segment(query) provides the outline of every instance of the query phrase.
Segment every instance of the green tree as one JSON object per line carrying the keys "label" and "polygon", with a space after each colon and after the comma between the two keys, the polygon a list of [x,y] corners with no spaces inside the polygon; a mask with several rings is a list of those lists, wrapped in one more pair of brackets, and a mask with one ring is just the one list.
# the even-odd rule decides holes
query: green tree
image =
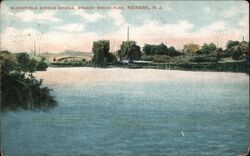
{"label": "green tree", "polygon": [[168,53],[168,49],[166,45],[162,43],[160,44],[157,46],[156,45],[156,49],[157,53],[155,54],[164,55],[164,54],[167,55]]}
{"label": "green tree", "polygon": [[107,65],[109,63],[116,63],[117,61],[117,59],[115,55],[109,52],[110,48],[110,42],[107,40],[99,40],[101,41],[97,41],[93,43],[92,51],[94,54],[93,59],[92,57],[92,62],[97,66],[98,66],[102,67]]}
{"label": "green tree", "polygon": [[226,48],[229,49],[232,47],[239,45],[241,43],[239,41],[235,41],[229,40],[227,43]]}
{"label": "green tree", "polygon": [[45,71],[48,67],[47,63],[45,62],[45,58],[42,58],[37,64],[36,70],[41,71]]}
{"label": "green tree", "polygon": [[29,56],[27,53],[18,53],[16,56],[17,62],[20,64],[25,64],[30,61]]}
{"label": "green tree", "polygon": [[145,44],[143,48],[143,52],[147,55],[168,55],[168,48],[164,43],[160,43],[162,44],[156,45]]}
{"label": "green tree", "polygon": [[224,57],[226,57],[231,56],[232,58],[232,59],[236,60],[247,59],[248,61],[249,57],[249,43],[245,41],[240,42],[238,41],[228,41],[227,44],[227,49],[224,50]]}
{"label": "green tree", "polygon": [[203,46],[202,46],[200,51],[202,52],[200,53],[207,54],[208,54],[215,51],[217,48],[215,44],[213,43],[209,43],[211,44],[204,43]]}
{"label": "green tree", "polygon": [[218,59],[222,57],[223,55],[223,49],[221,48],[217,48],[214,52],[214,57],[215,55]]}
{"label": "green tree", "polygon": [[239,60],[244,59],[244,58],[248,60],[249,58],[249,45],[246,41],[242,41],[241,43],[237,45],[230,48],[230,49],[232,52],[232,58],[235,60]]}
{"label": "green tree", "polygon": [[149,55],[153,55],[152,50],[152,45],[146,44],[145,44],[143,48],[143,50],[144,54]]}
{"label": "green tree", "polygon": [[37,63],[38,62],[34,59],[30,59],[28,54],[26,53],[20,53],[16,54],[16,59],[18,64],[24,71],[28,72],[32,72],[36,71]]}
{"label": "green tree", "polygon": [[131,62],[133,62],[135,60],[140,60],[141,58],[141,51],[139,46],[135,44],[137,43],[134,41],[124,41],[123,43],[122,41],[121,48],[119,53],[119,57],[122,59],[125,58],[129,60]]}
{"label": "green tree", "polygon": [[190,43],[189,44],[185,44],[184,47],[183,51],[186,53],[193,54],[195,54],[200,48],[198,44],[194,44]]}
{"label": "green tree", "polygon": [[114,63],[112,64],[117,63],[117,59],[115,55],[112,53],[108,53],[107,61],[110,63]]}
{"label": "green tree", "polygon": [[110,46],[110,42],[107,40],[99,40],[101,41],[97,41],[93,43],[92,51],[94,54],[93,59],[92,57],[92,62],[98,66],[105,66],[108,62],[107,58],[109,53]]}
{"label": "green tree", "polygon": [[242,54],[241,50],[239,46],[235,46],[233,47],[232,48],[232,59],[236,60],[240,60],[239,59]]}
{"label": "green tree", "polygon": [[239,46],[240,46],[241,53],[244,55],[245,55],[246,59],[249,59],[249,43],[245,41],[242,41]]}
{"label": "green tree", "polygon": [[[1,110],[10,110],[19,108],[28,109],[46,108],[56,106],[56,102],[50,94],[50,89],[46,87],[42,87],[42,80],[35,79],[32,73],[28,72],[26,68],[23,68],[24,60],[29,61],[27,55],[23,54],[19,57],[12,59],[12,57],[2,57],[2,51],[1,54],[2,60],[0,61],[1,69],[1,106]],[[14,54],[8,53],[9,56]],[[19,62],[23,64],[21,66]]]}
{"label": "green tree", "polygon": [[172,46],[168,48],[168,55],[171,56],[178,56],[179,54],[176,49]]}

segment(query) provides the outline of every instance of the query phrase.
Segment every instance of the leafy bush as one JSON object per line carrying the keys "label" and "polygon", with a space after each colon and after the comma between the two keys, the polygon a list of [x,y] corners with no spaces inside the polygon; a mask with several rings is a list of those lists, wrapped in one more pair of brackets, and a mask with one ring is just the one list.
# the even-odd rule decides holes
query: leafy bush
{"label": "leafy bush", "polygon": [[1,61],[1,101],[1,110],[10,110],[19,108],[28,109],[46,108],[56,106],[56,102],[50,94],[50,89],[46,87],[41,87],[42,83],[42,80],[36,80],[32,74],[33,70],[24,65],[25,64],[24,60],[28,60],[26,54],[20,56],[18,62],[14,59],[9,59],[3,58]]}
{"label": "leafy bush", "polygon": [[210,55],[211,56],[205,55],[199,55],[201,56],[196,56],[190,59],[191,62],[198,62],[196,63],[201,62],[217,62],[218,60],[218,58],[214,56]]}
{"label": "leafy bush", "polygon": [[39,71],[45,71],[48,67],[47,63],[46,63],[43,61],[39,61],[37,64],[36,70]]}
{"label": "leafy bush", "polygon": [[229,49],[240,44],[240,42],[239,41],[235,41],[229,40],[227,43],[226,48]]}
{"label": "leafy bush", "polygon": [[233,58],[231,59],[237,60],[248,59],[249,53],[249,43],[244,41],[241,42],[237,41],[228,41],[227,45],[227,49],[225,49],[224,54],[223,56],[226,57],[230,56]]}
{"label": "leafy bush", "polygon": [[142,58],[142,60],[156,62],[156,63],[169,62],[171,59],[171,57],[166,55],[143,55]]}
{"label": "leafy bush", "polygon": [[45,71],[48,67],[47,63],[45,62],[45,58],[43,58],[39,61],[37,61],[34,59],[30,59],[29,55],[26,53],[17,53],[16,55],[16,59],[17,63],[20,67],[22,69],[26,72],[33,72],[38,70],[39,71]]}
{"label": "leafy bush", "polygon": [[37,61],[33,59],[30,59],[28,54],[26,53],[19,53],[16,55],[16,59],[19,66],[26,72],[32,72],[36,71]]}
{"label": "leafy bush", "polygon": [[242,54],[241,50],[240,50],[239,46],[236,46],[232,47],[232,59],[236,60],[240,60],[239,59]]}

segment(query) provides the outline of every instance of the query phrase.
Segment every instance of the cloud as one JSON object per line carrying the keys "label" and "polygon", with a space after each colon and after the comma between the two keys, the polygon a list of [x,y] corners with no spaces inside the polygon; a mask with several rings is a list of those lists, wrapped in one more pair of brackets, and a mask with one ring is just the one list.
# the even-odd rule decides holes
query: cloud
{"label": "cloud", "polygon": [[74,32],[80,32],[84,30],[84,25],[82,24],[76,23],[72,23],[74,24],[68,24],[60,26],[55,27],[55,29],[63,31]]}
{"label": "cloud", "polygon": [[63,31],[53,31],[47,32],[43,34],[39,33],[40,32],[35,29],[29,28],[23,29],[11,27],[10,27],[6,29],[1,33],[1,38],[5,38],[1,42],[1,50],[5,49],[13,52],[17,52],[24,51],[29,52],[33,47],[34,42],[36,42],[37,47],[41,47],[41,52],[61,52],[67,49],[86,51],[90,51],[91,47],[92,47],[92,43],[94,40],[98,40],[99,38],[98,34],[94,33],[87,32],[79,33],[66,33]]}
{"label": "cloud", "polygon": [[113,24],[117,26],[122,26],[120,25],[126,24],[126,22],[121,13],[123,12],[120,10],[113,10],[107,11],[107,12],[102,14],[98,13],[90,13],[92,14],[85,12],[87,11],[81,10],[80,11],[76,11],[71,14],[76,15],[82,17],[86,23],[90,23],[97,22],[99,20],[103,19],[107,19],[109,18],[113,20]]}
{"label": "cloud", "polygon": [[18,18],[23,21],[27,22],[36,21],[43,23],[52,22],[57,22],[62,20],[60,19],[55,17],[55,11],[45,11],[41,13],[34,13],[33,11],[27,10],[25,11],[23,11],[18,13],[12,14],[13,16]]}
{"label": "cloud", "polygon": [[[101,13],[99,12],[92,13],[83,11],[75,11],[71,13],[81,17],[87,22],[77,23],[70,23],[65,19],[65,25],[56,25],[52,23],[49,28],[49,31],[45,31],[44,34],[40,34],[36,29],[28,28],[25,29],[10,27],[4,30],[1,34],[1,38],[4,38],[1,45],[5,48],[13,48],[9,50],[24,51],[29,51],[33,46],[35,39],[40,46],[42,51],[59,52],[68,49],[84,51],[91,51],[92,42],[101,39],[106,39],[110,40],[112,51],[117,50],[123,40],[125,42],[127,35],[127,26],[130,26],[130,40],[137,41],[140,46],[142,46],[146,43],[153,44],[168,43],[168,45],[179,46],[191,42],[201,44],[205,42],[212,42],[216,43],[218,41],[220,45],[227,42],[227,40],[240,40],[244,34],[246,40],[249,36],[249,19],[248,10],[240,10],[249,6],[239,5],[230,8],[237,9],[234,13],[228,13],[227,17],[210,23],[208,21],[205,26],[197,29],[196,24],[184,19],[176,20],[176,22],[170,23],[162,23],[157,20],[145,20],[143,24],[136,26],[126,21],[121,10],[113,10]],[[40,13],[30,11],[26,11],[14,13],[6,8],[3,12],[6,17],[13,17],[17,19],[21,19],[26,22],[41,21],[46,22],[59,21],[63,19],[56,18],[55,11],[48,11]],[[104,19],[112,19],[112,32],[103,34],[95,32],[89,32],[87,29],[88,23],[98,22],[98,21]],[[229,19],[235,20],[239,27],[234,27],[227,25]],[[212,12],[211,8],[208,9],[204,11]]]}
{"label": "cloud", "polygon": [[105,18],[105,16],[98,13],[92,13],[90,14],[85,11],[81,10],[82,11],[77,10],[79,11],[76,11],[71,14],[76,15],[77,15],[83,18],[85,18],[83,19],[87,22],[91,22],[89,23],[95,22],[101,19]]}
{"label": "cloud", "polygon": [[211,8],[209,7],[205,7],[203,11],[203,12],[207,14],[211,13]]}
{"label": "cloud", "polygon": [[34,21],[42,23],[57,22],[62,21],[62,19],[56,17],[55,15],[56,11],[52,10],[47,10],[40,13],[36,12],[36,14],[34,11],[30,10],[26,10],[18,12],[11,11],[9,7],[3,4],[2,6],[1,4],[1,18],[5,18],[7,19],[11,18],[15,18],[22,21],[27,22],[32,22]]}
{"label": "cloud", "polygon": [[[93,41],[104,39],[110,40],[111,46],[111,50],[113,51],[118,49],[122,41],[126,41],[127,31],[126,22],[124,26],[119,27],[117,31],[110,34],[101,35],[94,32],[87,32],[82,25],[76,23],[68,24],[58,27],[57,25],[53,31],[47,32],[41,35],[37,30],[29,28],[30,29],[20,29],[11,27],[6,29],[2,34],[1,37],[5,39],[2,43],[3,48],[7,48],[12,47],[11,51],[29,51],[33,46],[33,42],[36,41],[37,45],[41,45],[41,51],[43,52],[47,51],[52,52],[60,52],[69,49],[90,52],[91,50]],[[201,45],[205,42],[219,42],[220,46],[230,39],[241,39],[242,35],[248,33],[247,26],[243,29],[228,29],[226,23],[222,20],[214,22],[203,27],[197,31],[193,31],[194,25],[186,20],[181,20],[174,23],[169,23],[163,24],[156,21],[152,20],[150,21],[146,21],[142,26],[136,26],[130,25],[130,39],[138,42],[141,47],[146,43],[153,44],[168,43],[168,46],[172,45],[175,46],[182,46],[187,43],[193,42]]]}
{"label": "cloud", "polygon": [[1,42],[1,49],[8,49],[12,51],[29,51],[33,44],[34,40],[38,39],[39,37],[39,32],[34,29],[30,28],[23,29],[19,29],[12,27],[10,27],[6,29],[1,34],[1,38],[3,39]]}
{"label": "cloud", "polygon": [[114,25],[119,26],[126,24],[126,22],[121,13],[123,13],[119,10],[112,10],[108,12],[107,16],[113,20],[114,24]]}
{"label": "cloud", "polygon": [[189,23],[188,21],[182,20],[178,21],[175,23],[170,23],[162,24],[157,21],[153,20],[149,21],[147,21],[141,26],[130,26],[130,32],[131,39],[139,41],[152,42],[159,42],[159,40],[160,40],[164,41],[166,38],[173,37],[179,37],[187,35],[189,30],[190,30],[193,28],[193,24]]}
{"label": "cloud", "polygon": [[208,36],[215,33],[222,32],[227,30],[227,28],[224,21],[222,20],[218,21],[216,21],[210,24],[203,27],[198,31],[194,34],[197,36],[197,35],[202,36]]}
{"label": "cloud", "polygon": [[236,17],[241,14],[249,14],[249,5],[247,1],[238,1],[237,3],[225,11],[223,14],[226,18],[229,18]]}

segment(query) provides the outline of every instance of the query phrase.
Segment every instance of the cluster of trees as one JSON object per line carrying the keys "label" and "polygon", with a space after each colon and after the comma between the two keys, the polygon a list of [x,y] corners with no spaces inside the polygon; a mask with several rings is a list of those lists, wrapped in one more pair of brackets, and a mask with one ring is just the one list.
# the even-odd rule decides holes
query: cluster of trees
{"label": "cluster of trees", "polygon": [[200,54],[209,54],[213,52],[217,49],[216,45],[213,43],[208,43],[210,44],[204,43],[201,48],[201,49],[197,51],[199,55]]}
{"label": "cluster of trees", "polygon": [[45,62],[45,58],[40,58],[42,59],[38,61],[34,59],[31,59],[27,53],[17,53],[16,56],[16,61],[20,67],[22,69],[26,72],[43,71],[47,69],[48,67],[47,63]]}
{"label": "cluster of trees", "polygon": [[42,80],[37,80],[32,74],[35,70],[34,66],[40,65],[34,60],[29,58],[29,55],[25,54],[19,54],[15,56],[7,51],[1,51],[0,54],[1,76],[1,110],[11,110],[19,108],[28,109],[46,108],[56,106],[56,102],[50,94],[50,89],[46,87],[42,87]]}
{"label": "cluster of trees", "polygon": [[[197,55],[201,55],[196,57],[196,58],[200,58],[199,59],[203,57],[203,59],[206,57],[210,57],[210,59],[213,57],[217,58],[217,60],[224,57],[233,57],[231,58],[235,60],[248,59],[249,57],[249,43],[245,41],[240,42],[238,41],[230,41],[232,40],[228,41],[226,45],[226,49],[223,50],[222,48],[218,47],[213,43],[208,43],[210,44],[204,43],[201,47],[197,44],[188,44],[184,45],[183,52],[188,54]],[[216,59],[211,59],[214,60]]]}
{"label": "cluster of trees", "polygon": [[97,41],[93,43],[92,51],[94,54],[93,59],[92,57],[92,62],[97,66],[103,67],[104,66],[108,64],[109,63],[115,63],[117,60],[114,54],[113,54],[109,52],[110,48],[110,42],[107,40],[99,40],[101,41]]}
{"label": "cluster of trees", "polygon": [[167,55],[172,57],[174,56],[178,56],[182,54],[179,52],[172,46],[168,48],[165,44],[161,43],[162,44],[156,45],[145,44],[145,46],[143,48],[143,52],[147,55]]}
{"label": "cluster of trees", "polygon": [[183,52],[190,54],[209,54],[213,52],[217,49],[216,45],[213,43],[208,43],[210,44],[204,43],[201,47],[197,44],[192,44],[193,43],[189,44],[185,44],[183,50]]}
{"label": "cluster of trees", "polygon": [[[110,42],[107,40],[101,40],[93,43],[92,51],[94,54],[92,61],[96,66],[100,66],[101,67],[111,63],[113,64],[117,62],[117,60],[116,56],[112,53],[109,52],[110,48]],[[135,60],[140,60],[142,54],[140,48],[136,43],[135,41],[126,41],[122,42],[120,50],[118,50],[118,56],[121,62],[124,59],[126,59],[132,62]]]}
{"label": "cluster of trees", "polygon": [[[226,48],[223,50],[222,48],[218,47],[213,43],[204,43],[201,47],[197,44],[185,44],[182,52],[177,51],[173,46],[169,47],[162,43],[158,45],[149,44],[145,44],[141,51],[141,47],[137,45],[135,41],[124,41],[121,45],[120,49],[117,54],[120,61],[125,59],[131,62],[142,59],[146,60],[150,60],[158,62],[162,62],[167,61],[174,57],[182,55],[187,55],[192,57],[190,61],[193,62],[215,62],[224,57],[231,57],[235,60],[248,59],[249,53],[249,48],[248,42],[242,41],[243,42],[235,41],[228,41]],[[92,50],[94,54],[92,60],[96,65],[100,66],[104,66],[109,63],[113,63],[118,61],[115,55],[109,52],[110,45],[108,40],[103,40],[94,42]],[[164,59],[159,59],[159,58],[164,56]]]}
{"label": "cluster of trees", "polygon": [[135,41],[124,41],[123,43],[122,41],[121,48],[118,52],[118,56],[121,62],[124,59],[126,59],[130,61],[131,62],[133,62],[135,60],[140,60],[142,55],[142,53],[139,46],[138,45],[137,46]]}
{"label": "cluster of trees", "polygon": [[222,51],[221,55],[226,57],[231,56],[234,60],[238,60],[245,59],[243,58],[249,59],[249,43],[245,41],[240,42],[238,41],[231,41],[231,40],[227,42],[226,49],[225,51]]}
{"label": "cluster of trees", "polygon": [[[181,53],[179,52],[173,47],[172,46],[168,48],[165,44],[155,45],[146,44],[143,48],[143,53],[142,52],[140,46],[137,45],[135,41],[123,41],[117,54],[120,61],[124,60],[128,60],[130,62],[141,59],[143,54],[153,56],[151,55],[167,55],[171,57],[181,55]],[[109,41],[105,40],[101,40],[93,43],[92,51],[94,54],[92,61],[95,65],[100,66],[104,66],[108,64],[108,63],[112,63],[117,62],[116,56],[109,52],[110,46]]]}

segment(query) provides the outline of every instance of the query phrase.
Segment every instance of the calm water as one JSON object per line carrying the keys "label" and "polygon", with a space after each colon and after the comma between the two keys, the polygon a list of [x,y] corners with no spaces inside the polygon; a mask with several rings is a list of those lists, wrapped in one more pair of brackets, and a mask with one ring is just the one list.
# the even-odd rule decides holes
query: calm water
{"label": "calm water", "polygon": [[109,156],[116,155],[186,155],[194,156],[209,155],[234,155],[245,153],[250,144],[249,92],[249,75],[238,73],[194,72],[142,69],[105,69],[83,68],[49,68],[47,72],[36,73],[37,77],[45,79],[44,84],[54,89],[53,93],[60,105],[51,111],[26,111],[10,112],[2,114],[2,126],[3,132],[2,141],[3,151],[6,156],[41,156],[50,155],[54,156],[78,155],[105,155]]}

